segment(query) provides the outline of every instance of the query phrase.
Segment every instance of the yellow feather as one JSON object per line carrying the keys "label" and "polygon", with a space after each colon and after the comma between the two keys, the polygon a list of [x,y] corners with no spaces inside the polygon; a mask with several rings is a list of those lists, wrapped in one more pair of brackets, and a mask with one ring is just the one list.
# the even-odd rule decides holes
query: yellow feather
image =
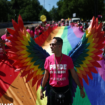
{"label": "yellow feather", "polygon": [[33,65],[31,64],[36,62],[28,62],[27,65]]}
{"label": "yellow feather", "polygon": [[32,57],[27,57],[27,59],[25,59],[25,62],[30,62],[32,59]]}
{"label": "yellow feather", "polygon": [[31,37],[30,35],[27,31],[26,36],[28,40],[29,42]]}
{"label": "yellow feather", "polygon": [[42,75],[43,71],[40,69],[38,69],[36,75]]}
{"label": "yellow feather", "polygon": [[90,57],[85,58],[89,61],[90,60],[92,60],[92,58]]}
{"label": "yellow feather", "polygon": [[20,40],[23,45],[26,46],[28,45],[29,47],[29,43],[26,41]]}
{"label": "yellow feather", "polygon": [[28,51],[25,50],[21,51],[21,54],[26,54],[27,52]]}
{"label": "yellow feather", "polygon": [[34,68],[35,66],[33,61],[30,67],[30,68]]}
{"label": "yellow feather", "polygon": [[20,47],[26,50],[28,50],[26,46],[22,46]]}
{"label": "yellow feather", "polygon": [[77,73],[81,73],[80,72],[79,68],[75,68],[77,69]]}

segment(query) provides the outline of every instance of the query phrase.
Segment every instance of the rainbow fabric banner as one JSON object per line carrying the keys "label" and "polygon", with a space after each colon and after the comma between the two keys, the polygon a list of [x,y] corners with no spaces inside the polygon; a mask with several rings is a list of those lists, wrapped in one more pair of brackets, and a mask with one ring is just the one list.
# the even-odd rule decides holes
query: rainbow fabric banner
{"label": "rainbow fabric banner", "polygon": [[[0,103],[13,103],[13,105],[46,105],[47,101],[47,97],[42,100],[40,100],[40,87],[36,93],[35,89],[35,85],[33,88],[31,82],[25,83],[26,77],[22,78],[20,76],[21,73],[18,70],[16,73],[15,68],[12,67],[12,62],[7,59],[9,58],[5,58],[5,59],[0,61],[0,90],[2,90],[2,92],[0,92]],[[92,73],[93,77],[93,80],[89,79],[89,85],[86,84],[84,80],[83,82],[84,88],[86,95],[86,97],[85,98],[81,98],[79,88],[77,87],[76,91],[75,96],[73,99],[73,104],[71,105],[105,105],[105,79],[104,60],[100,61],[99,62],[102,67],[103,68],[97,68],[98,74],[96,74]],[[46,34],[40,35],[40,37],[35,39],[35,40],[37,43],[39,45],[44,49],[50,54],[52,54],[50,48],[49,44],[50,44],[53,37],[61,37],[63,40],[63,47],[62,52],[67,55],[69,54],[69,53],[79,42],[84,33],[80,31],[78,27],[64,26],[60,27],[57,27],[52,30],[48,31],[45,32],[49,34],[48,35]],[[35,94],[37,94],[37,97],[35,97]],[[43,41],[40,41],[41,40]]]}

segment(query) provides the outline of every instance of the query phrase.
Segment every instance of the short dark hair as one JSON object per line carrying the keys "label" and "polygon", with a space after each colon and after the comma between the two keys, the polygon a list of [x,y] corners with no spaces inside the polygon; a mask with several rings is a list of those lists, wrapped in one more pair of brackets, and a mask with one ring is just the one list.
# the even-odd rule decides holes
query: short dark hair
{"label": "short dark hair", "polygon": [[52,39],[56,39],[58,44],[64,45],[63,44],[63,40],[59,37],[55,37]]}

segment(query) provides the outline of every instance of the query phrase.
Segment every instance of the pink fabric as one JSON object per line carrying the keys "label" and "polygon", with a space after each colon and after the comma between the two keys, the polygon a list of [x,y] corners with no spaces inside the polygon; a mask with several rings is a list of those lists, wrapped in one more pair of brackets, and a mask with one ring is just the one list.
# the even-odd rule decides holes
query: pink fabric
{"label": "pink fabric", "polygon": [[31,29],[30,33],[31,37],[34,37],[34,33]]}
{"label": "pink fabric", "polygon": [[[5,34],[1,36],[1,39],[6,41],[4,42],[10,42],[10,40],[6,39],[6,34]],[[11,35],[10,35],[11,37],[13,36]]]}
{"label": "pink fabric", "polygon": [[48,24],[45,26],[45,30],[47,30],[50,26],[50,24]]}
{"label": "pink fabric", "polygon": [[75,23],[75,26],[78,27],[78,25],[79,24]]}
{"label": "pink fabric", "polygon": [[50,25],[51,24],[47,24],[48,28]]}
{"label": "pink fabric", "polygon": [[1,39],[4,40],[6,39],[6,34],[5,34],[1,36]]}
{"label": "pink fabric", "polygon": [[58,26],[57,22],[55,25],[56,26]]}
{"label": "pink fabric", "polygon": [[35,35],[39,35],[39,33],[37,29],[35,29]]}
{"label": "pink fabric", "polygon": [[30,37],[34,37],[34,32],[32,30],[28,29],[26,31],[32,36]]}
{"label": "pink fabric", "polygon": [[75,27],[70,27],[72,28],[74,33],[76,36],[76,37],[81,38],[83,36],[84,32],[80,31],[80,29],[79,28],[74,26]]}
{"label": "pink fabric", "polygon": [[83,33],[83,26],[80,26],[80,29]]}
{"label": "pink fabric", "polygon": [[25,30],[30,34],[30,29]]}
{"label": "pink fabric", "polygon": [[39,35],[41,31],[42,30],[38,29],[36,31],[36,35]]}
{"label": "pink fabric", "polygon": [[[63,57],[60,64],[58,64],[61,58],[62,57],[56,57],[56,62],[58,70],[58,72],[56,75],[56,67],[54,59],[54,55],[52,55],[46,58],[46,60],[44,66],[45,70],[49,70],[48,71],[50,74],[50,79],[49,84],[54,87],[63,87],[69,85],[69,80],[68,79],[69,73],[68,75],[68,70],[75,68],[74,67],[72,59],[68,56],[63,54]],[[57,83],[58,81],[58,85]]]}
{"label": "pink fabric", "polygon": [[64,23],[61,23],[61,26],[64,26]]}

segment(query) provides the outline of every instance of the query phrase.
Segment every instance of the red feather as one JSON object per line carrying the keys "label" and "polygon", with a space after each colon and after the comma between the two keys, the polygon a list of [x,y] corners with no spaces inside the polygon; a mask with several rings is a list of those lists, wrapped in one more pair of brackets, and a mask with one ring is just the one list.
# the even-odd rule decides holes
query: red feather
{"label": "red feather", "polygon": [[26,79],[26,83],[27,82],[33,78],[33,73],[32,73],[28,75]]}
{"label": "red feather", "polygon": [[23,71],[21,75],[21,77],[23,77],[27,75],[30,71]]}
{"label": "red feather", "polygon": [[88,85],[89,85],[89,84],[88,80],[87,75],[83,75],[83,78]]}
{"label": "red feather", "polygon": [[93,77],[90,71],[87,72],[86,70],[86,74],[90,77],[88,78],[93,79]]}
{"label": "red feather", "polygon": [[79,80],[82,87],[83,86],[83,82],[81,78],[79,76]]}
{"label": "red feather", "polygon": [[22,31],[24,26],[22,18],[19,14],[18,21],[19,27]]}
{"label": "red feather", "polygon": [[15,30],[19,31],[19,26],[12,18],[12,23]]}
{"label": "red feather", "polygon": [[91,63],[96,67],[101,67],[101,65],[96,61],[92,62]]}
{"label": "red feather", "polygon": [[89,68],[91,72],[96,73],[98,73],[96,69],[93,67],[91,67]]}

